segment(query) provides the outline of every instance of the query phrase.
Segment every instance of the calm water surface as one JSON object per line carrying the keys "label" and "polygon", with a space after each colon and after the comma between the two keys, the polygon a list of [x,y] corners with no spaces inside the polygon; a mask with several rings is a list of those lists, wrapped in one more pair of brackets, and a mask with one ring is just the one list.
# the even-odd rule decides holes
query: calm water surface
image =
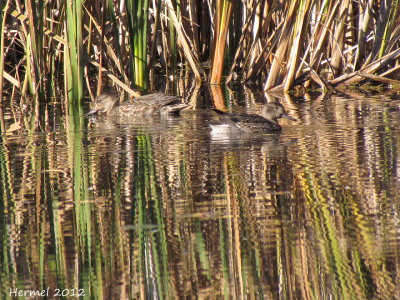
{"label": "calm water surface", "polygon": [[[277,98],[298,122],[282,121],[283,134],[235,138],[211,137],[207,125],[214,116],[203,109],[184,111],[180,118],[118,119],[103,117],[71,120],[63,115],[56,117],[55,108],[49,108],[49,115],[40,119],[36,130],[30,130],[33,117],[16,115],[3,106],[6,132],[2,132],[0,147],[1,189],[0,214],[0,273],[1,299],[16,298],[18,292],[44,292],[50,300],[58,293],[75,300],[77,294],[87,299],[400,299],[400,294],[400,97],[395,94],[368,97],[364,95],[317,96],[292,99],[283,97]],[[233,105],[229,111],[258,112],[266,99],[251,100],[252,94],[247,91],[229,96]]]}

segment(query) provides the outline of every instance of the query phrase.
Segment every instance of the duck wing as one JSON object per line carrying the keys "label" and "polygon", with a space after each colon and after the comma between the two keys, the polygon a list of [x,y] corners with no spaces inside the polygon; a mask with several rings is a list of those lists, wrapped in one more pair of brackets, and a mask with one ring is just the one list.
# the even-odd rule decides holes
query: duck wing
{"label": "duck wing", "polygon": [[281,131],[281,126],[277,123],[269,120],[259,115],[255,114],[233,114],[229,116],[230,120],[238,127],[245,132],[260,132],[277,131]]}
{"label": "duck wing", "polygon": [[235,118],[235,121],[238,127],[239,126],[243,131],[254,132],[264,132],[279,131],[281,130],[281,126],[277,123],[269,120],[259,115],[251,114],[247,115],[240,115]]}
{"label": "duck wing", "polygon": [[217,109],[213,109],[214,112],[217,113],[217,114],[219,118],[218,122],[215,123],[217,124],[211,124],[214,125],[222,125],[224,124],[229,126],[233,129],[240,129],[237,125],[238,120],[237,115],[227,113]]}
{"label": "duck wing", "polygon": [[179,111],[189,106],[183,103],[180,98],[174,96],[170,96],[159,93],[155,94],[150,94],[146,95],[133,99],[124,102],[112,111],[112,115],[121,116],[143,116],[157,114],[179,114]]}
{"label": "duck wing", "polygon": [[247,124],[252,123],[260,123],[269,122],[268,120],[259,115],[255,114],[232,114],[226,113],[217,109],[213,109],[213,111],[217,113],[220,117],[220,119],[221,119],[230,123],[232,122],[235,124],[243,123]]}
{"label": "duck wing", "polygon": [[145,95],[130,101],[136,105],[134,106],[139,106],[144,113],[145,114],[159,113],[162,115],[174,114],[178,115],[182,109],[189,107],[188,105],[182,102],[181,98],[175,96],[171,96],[160,93],[152,94]]}
{"label": "duck wing", "polygon": [[149,106],[160,107],[177,103],[182,103],[181,99],[175,96],[166,95],[162,93],[157,93],[153,94],[150,94],[141,96],[141,97],[129,100],[128,102],[133,103],[138,105]]}

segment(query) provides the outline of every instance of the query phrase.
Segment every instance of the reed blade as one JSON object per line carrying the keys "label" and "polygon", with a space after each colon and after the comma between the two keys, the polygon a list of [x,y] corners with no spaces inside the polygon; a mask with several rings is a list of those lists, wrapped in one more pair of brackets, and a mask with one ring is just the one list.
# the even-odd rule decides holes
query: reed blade
{"label": "reed blade", "polygon": [[214,51],[212,62],[212,66],[211,70],[210,81],[211,84],[220,84],[222,78],[223,66],[226,44],[227,37],[231,15],[232,7],[232,1],[226,0],[217,0],[217,6],[215,14],[216,21],[216,25]]}
{"label": "reed blade", "polygon": [[66,18],[65,23],[66,37],[66,42],[64,50],[65,59],[64,60],[64,69],[66,76],[66,84],[65,88],[68,96],[69,104],[79,104],[83,97],[83,85],[84,81],[83,76],[83,46],[82,23],[82,14],[83,0],[79,0],[75,1],[66,1]]}
{"label": "reed blade", "polygon": [[1,29],[0,38],[0,104],[1,104],[3,96],[3,88],[4,74],[3,76],[4,68],[4,49],[5,45],[4,34],[6,19],[10,1],[8,0],[6,4],[3,7],[3,1],[1,1],[0,7],[0,11],[2,15]]}

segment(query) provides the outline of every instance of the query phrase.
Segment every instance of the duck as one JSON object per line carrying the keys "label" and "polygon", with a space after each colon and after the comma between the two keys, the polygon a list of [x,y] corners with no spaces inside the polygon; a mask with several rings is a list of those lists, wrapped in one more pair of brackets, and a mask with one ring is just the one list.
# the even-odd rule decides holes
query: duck
{"label": "duck", "polygon": [[104,92],[96,97],[91,111],[90,111],[85,115],[92,115],[97,113],[104,114],[108,116],[119,116],[124,117],[153,115],[157,114],[164,115],[179,114],[181,110],[188,107],[188,105],[182,102],[180,98],[173,96],[166,95],[162,93],[155,93],[146,95],[123,102],[122,104],[116,105],[119,100],[119,98],[115,92]]}
{"label": "duck", "polygon": [[288,115],[283,106],[283,105],[278,102],[269,102],[264,105],[260,114],[231,114],[215,109],[214,110],[218,117],[219,117],[216,124],[210,124],[212,134],[229,134],[252,133],[274,133],[279,132],[283,129],[278,122],[279,117],[295,121],[296,119]]}

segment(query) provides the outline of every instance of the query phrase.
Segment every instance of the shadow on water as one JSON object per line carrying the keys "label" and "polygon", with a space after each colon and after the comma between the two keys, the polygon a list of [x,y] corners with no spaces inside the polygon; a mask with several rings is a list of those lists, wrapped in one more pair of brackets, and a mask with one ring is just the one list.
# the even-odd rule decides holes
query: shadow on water
{"label": "shadow on water", "polygon": [[196,109],[183,112],[180,117],[127,119],[106,117],[64,119],[51,113],[41,130],[25,130],[23,125],[14,130],[16,121],[26,125],[27,116],[19,117],[6,110],[0,148],[1,187],[0,218],[0,278],[2,299],[16,298],[18,292],[46,292],[51,299],[58,290],[73,299],[78,293],[84,298],[107,299],[253,298],[264,299],[400,299],[399,268],[399,196],[400,174],[398,170],[400,125],[398,119],[400,99],[397,95],[365,96],[313,96],[297,99],[269,96],[268,101],[280,101],[298,122],[282,121],[282,134],[213,139],[207,125],[214,115],[203,108],[213,103],[232,112],[259,112],[266,98],[247,89],[236,91],[197,91],[192,103]]}

